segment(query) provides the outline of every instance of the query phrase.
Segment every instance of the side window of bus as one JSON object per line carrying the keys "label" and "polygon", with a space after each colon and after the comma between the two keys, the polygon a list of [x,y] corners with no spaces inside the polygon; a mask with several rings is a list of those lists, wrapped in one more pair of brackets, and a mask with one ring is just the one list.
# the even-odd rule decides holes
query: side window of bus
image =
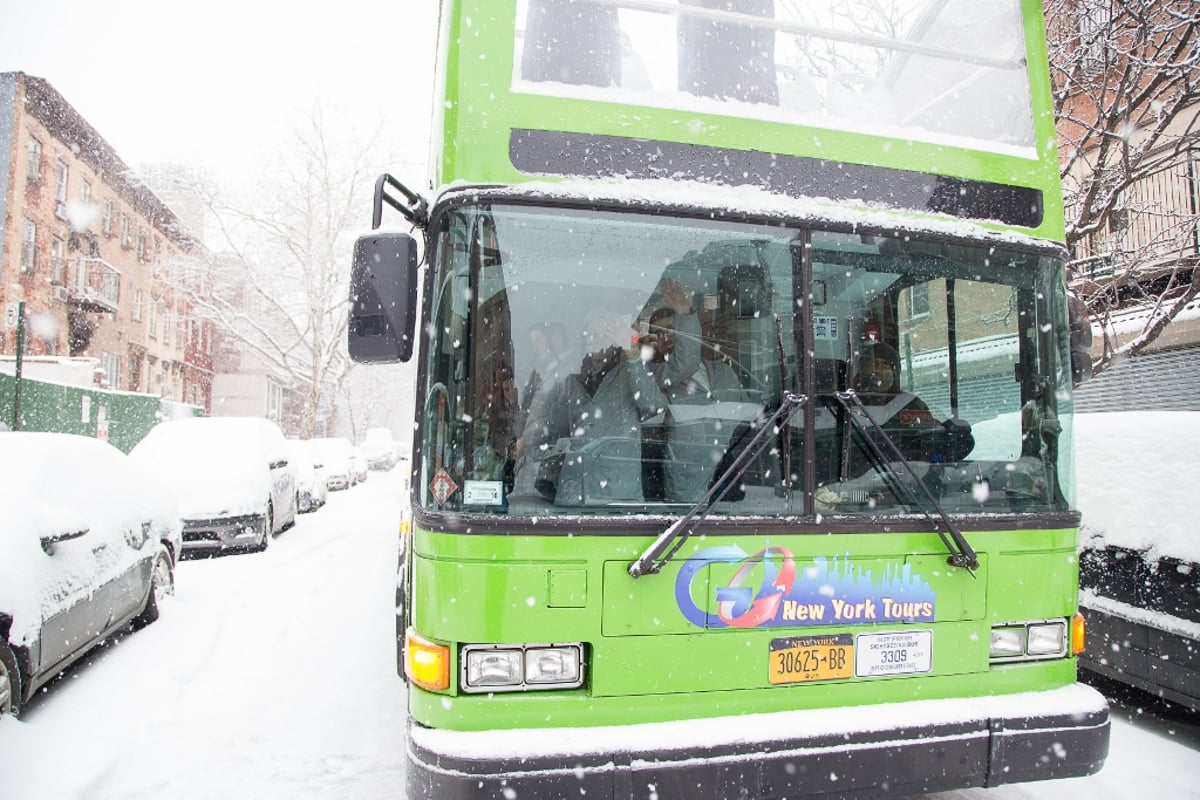
{"label": "side window of bus", "polygon": [[[438,242],[434,297],[431,323],[437,330],[435,341],[441,341],[443,346],[430,348],[428,359],[429,389],[424,399],[423,431],[424,445],[424,486],[431,487],[439,473],[445,471],[455,483],[461,484],[465,429],[461,422],[466,370],[466,328],[469,309],[467,286],[468,274],[468,246],[464,229],[455,221],[450,221],[440,233]],[[453,505],[458,499],[452,496],[442,505]]]}
{"label": "side window of bus", "polygon": [[506,251],[492,215],[484,213],[477,218],[471,240],[472,246],[469,261],[478,277],[472,292],[474,310],[470,337],[471,345],[472,375],[467,427],[471,429],[472,446],[464,472],[466,478],[484,481],[504,481],[507,492],[512,489],[517,444],[523,425],[519,394],[515,376],[515,349],[507,273],[511,270],[511,254]]}

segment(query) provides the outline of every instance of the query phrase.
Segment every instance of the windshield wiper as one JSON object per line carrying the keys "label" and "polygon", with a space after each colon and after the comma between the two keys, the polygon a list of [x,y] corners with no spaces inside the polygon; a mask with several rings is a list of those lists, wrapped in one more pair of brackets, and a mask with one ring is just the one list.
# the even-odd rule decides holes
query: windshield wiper
{"label": "windshield wiper", "polygon": [[805,398],[784,390],[779,408],[771,416],[732,463],[715,479],[707,493],[684,515],[672,524],[635,560],[628,566],[628,573],[634,578],[649,574],[657,574],[682,546],[698,526],[741,478],[746,469],[771,440],[770,434],[786,431],[791,415],[805,404]]}
{"label": "windshield wiper", "polygon": [[731,464],[716,478],[705,495],[682,517],[666,529],[627,569],[634,579],[644,574],[657,574],[682,546],[695,529],[741,478],[746,468],[761,452],[769,441],[767,433],[774,429],[778,435],[782,431],[781,456],[783,471],[783,485],[790,494],[791,488],[791,452],[788,425],[792,414],[805,404],[805,398],[788,391],[781,318],[776,315],[775,320],[780,386],[780,402],[779,407]]}
{"label": "windshield wiper", "polygon": [[[870,415],[861,400],[853,390],[843,390],[834,395],[843,408],[848,420],[858,428],[877,459],[882,462],[895,479],[896,483],[906,488],[918,510],[932,522],[934,529],[950,552],[949,565],[966,569],[972,575],[980,567],[976,552],[963,535],[951,521],[944,509],[925,483],[916,474],[911,464],[881,424]],[[895,466],[896,462],[901,464],[937,513],[937,517],[922,505],[915,491],[911,489]],[[868,424],[888,446],[894,458],[889,460],[867,428]],[[848,437],[843,443],[843,454],[847,448]],[[843,472],[847,469],[843,460]]]}

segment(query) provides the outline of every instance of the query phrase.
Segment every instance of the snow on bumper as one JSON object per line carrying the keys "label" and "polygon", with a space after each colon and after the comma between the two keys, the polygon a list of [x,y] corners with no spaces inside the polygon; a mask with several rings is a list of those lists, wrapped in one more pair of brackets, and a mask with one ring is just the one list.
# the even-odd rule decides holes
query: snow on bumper
{"label": "snow on bumper", "polygon": [[245,548],[250,547],[259,541],[265,521],[265,515],[258,514],[208,519],[184,519],[183,524],[183,552],[208,551]]}
{"label": "snow on bumper", "polygon": [[938,700],[599,728],[462,732],[428,729],[409,721],[407,797],[444,799],[517,797],[526,800],[570,797],[675,800],[698,797],[776,798],[806,796],[893,796],[1087,775],[1099,771],[1108,753],[1109,725],[1107,701],[1093,689],[1079,684],[1054,690],[984,698]]}

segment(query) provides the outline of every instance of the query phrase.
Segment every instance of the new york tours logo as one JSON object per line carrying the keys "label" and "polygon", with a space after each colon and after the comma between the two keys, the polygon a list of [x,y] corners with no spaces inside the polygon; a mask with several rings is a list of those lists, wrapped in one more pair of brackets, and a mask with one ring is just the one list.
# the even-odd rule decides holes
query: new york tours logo
{"label": "new york tours logo", "polygon": [[[847,557],[815,557],[809,562],[798,566],[792,553],[784,547],[768,546],[751,555],[736,545],[707,548],[687,560],[680,569],[675,585],[676,601],[683,616],[698,627],[712,628],[755,628],[911,622],[931,622],[934,618],[936,596],[929,584],[906,565],[889,565],[878,576],[868,567]],[[728,570],[709,569],[715,565],[733,565],[733,575],[711,589],[712,595],[695,602],[698,578],[700,592]],[[716,608],[713,614],[705,608]]]}

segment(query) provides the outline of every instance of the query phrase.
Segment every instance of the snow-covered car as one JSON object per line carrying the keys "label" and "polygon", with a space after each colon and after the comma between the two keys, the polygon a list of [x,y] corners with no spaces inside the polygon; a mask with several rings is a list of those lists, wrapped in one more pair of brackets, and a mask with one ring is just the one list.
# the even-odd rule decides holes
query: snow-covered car
{"label": "snow-covered car", "polygon": [[360,447],[367,461],[368,469],[386,471],[392,469],[396,463],[395,443],[390,429],[380,427],[368,429]]}
{"label": "snow-covered car", "polygon": [[278,425],[261,417],[204,417],[167,421],[156,426],[132,449],[130,456],[158,474],[174,488],[179,498],[185,553],[208,553],[225,550],[264,550],[274,534],[294,524],[297,514],[296,468]]}
{"label": "snow-covered car", "polygon": [[0,481],[6,500],[0,503],[0,713],[15,712],[40,687],[112,633],[131,624],[138,628],[156,620],[163,596],[174,592],[174,570],[182,545],[179,514],[173,492],[117,448],[94,438],[58,433],[6,432],[0,435]]}
{"label": "snow-covered car", "polygon": [[352,446],[351,451],[351,461],[352,483],[356,484],[364,482],[367,478],[369,473],[369,468],[367,460],[360,448],[356,446]]}
{"label": "snow-covered car", "polygon": [[352,446],[348,440],[340,437],[325,437],[308,440],[309,446],[314,448],[326,471],[327,477],[327,485],[329,490],[339,490],[349,488],[354,481]]}
{"label": "snow-covered car", "polygon": [[328,483],[327,474],[314,449],[301,440],[288,439],[288,443],[291,456],[297,470],[298,512],[303,513],[314,512],[327,502]]}

